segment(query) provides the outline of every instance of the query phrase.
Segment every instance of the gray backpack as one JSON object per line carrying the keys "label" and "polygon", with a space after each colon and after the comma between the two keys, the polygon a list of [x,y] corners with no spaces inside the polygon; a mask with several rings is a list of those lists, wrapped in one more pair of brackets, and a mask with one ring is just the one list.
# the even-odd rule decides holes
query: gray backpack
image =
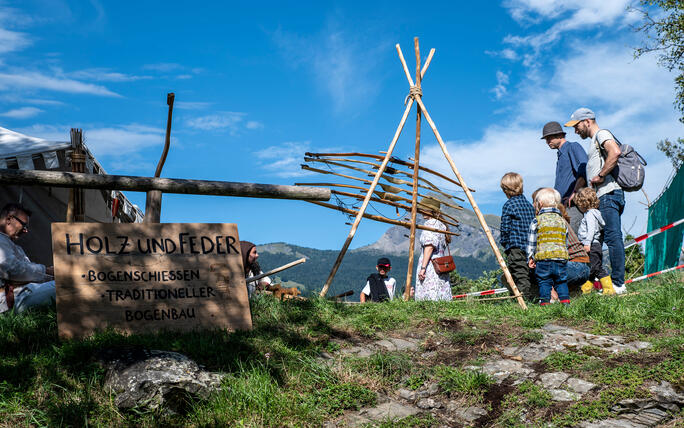
{"label": "gray backpack", "polygon": [[[610,173],[617,183],[624,191],[631,192],[637,191],[641,189],[643,185],[645,176],[645,167],[647,163],[643,157],[631,146],[626,144],[623,144],[610,132],[620,148],[621,152],[618,158],[616,166]],[[604,148],[599,146],[604,161],[607,155]]]}

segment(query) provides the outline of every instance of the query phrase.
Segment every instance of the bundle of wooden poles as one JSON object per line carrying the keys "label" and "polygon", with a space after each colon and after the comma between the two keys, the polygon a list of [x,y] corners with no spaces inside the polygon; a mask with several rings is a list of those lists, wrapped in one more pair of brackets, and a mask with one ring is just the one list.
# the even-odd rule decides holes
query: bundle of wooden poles
{"label": "bundle of wooden poles", "polygon": [[[307,153],[304,158],[305,163],[301,165],[302,169],[315,173],[336,176],[335,182],[320,182],[294,183],[300,186],[323,186],[331,188],[331,194],[336,197],[337,204],[314,201],[312,203],[353,216],[358,214],[356,207],[364,198],[384,156],[365,153]],[[410,214],[413,200],[413,175],[415,163],[392,157],[390,166],[385,169],[370,201],[376,212],[382,213],[380,206],[393,208],[395,215],[380,215],[364,213],[363,217],[376,221],[410,228],[413,221]],[[429,168],[419,166],[416,190],[418,199],[417,212],[421,214],[429,214],[431,209],[420,202],[426,199],[435,199],[442,205],[457,210],[464,208],[455,201],[464,201],[461,197],[454,195],[454,191],[437,186],[434,181],[445,182],[460,186],[457,181]],[[452,230],[458,227],[458,219],[442,210],[442,220]],[[416,223],[416,229],[439,231]],[[448,230],[447,234],[458,235],[458,233]]]}

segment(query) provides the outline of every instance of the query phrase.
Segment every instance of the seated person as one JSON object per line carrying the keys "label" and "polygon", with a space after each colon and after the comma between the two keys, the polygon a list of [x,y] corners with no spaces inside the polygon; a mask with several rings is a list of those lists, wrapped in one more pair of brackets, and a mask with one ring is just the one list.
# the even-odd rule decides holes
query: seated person
{"label": "seated person", "polygon": [[28,308],[43,305],[54,304],[56,300],[56,294],[53,268],[31,262],[26,255],[22,248],[15,243],[20,236],[28,232],[29,218],[32,212],[18,204],[9,203],[0,210],[0,313],[13,309],[17,312],[22,312]]}
{"label": "seated person", "polygon": [[383,257],[377,260],[376,269],[378,273],[371,274],[367,279],[367,282],[360,295],[360,302],[366,302],[369,297],[370,301],[377,302],[392,300],[395,294],[396,282],[394,278],[389,277],[387,276],[391,269],[390,259]]}
{"label": "seated person", "polygon": [[[263,273],[257,261],[259,256],[257,250],[256,245],[248,241],[240,241],[240,245],[245,277],[247,279],[259,275]],[[272,281],[269,277],[264,277],[257,281],[247,282],[248,295],[250,299],[256,290],[261,290],[270,285]]]}

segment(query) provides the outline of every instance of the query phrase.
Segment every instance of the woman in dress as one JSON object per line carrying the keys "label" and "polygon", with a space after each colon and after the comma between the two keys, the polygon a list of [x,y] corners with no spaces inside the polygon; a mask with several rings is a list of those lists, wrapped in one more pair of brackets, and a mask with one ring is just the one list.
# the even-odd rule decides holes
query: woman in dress
{"label": "woman in dress", "polygon": [[[414,296],[416,300],[432,300],[434,301],[443,300],[452,301],[452,296],[449,277],[449,273],[438,274],[430,260],[447,255],[448,247],[451,240],[449,235],[432,231],[422,230],[420,238],[420,242],[422,251],[418,261],[418,270]],[[446,225],[439,220],[440,216],[440,202],[432,198],[423,198],[420,203],[421,207],[431,214],[423,214],[424,225],[435,229],[447,231]]]}
{"label": "woman in dress", "polygon": [[[263,273],[257,261],[259,256],[257,250],[256,245],[248,241],[240,241],[240,245],[245,277],[247,279],[259,275]],[[257,289],[263,289],[272,283],[270,277],[264,277],[257,281],[247,282],[247,288],[249,297],[251,297]]]}

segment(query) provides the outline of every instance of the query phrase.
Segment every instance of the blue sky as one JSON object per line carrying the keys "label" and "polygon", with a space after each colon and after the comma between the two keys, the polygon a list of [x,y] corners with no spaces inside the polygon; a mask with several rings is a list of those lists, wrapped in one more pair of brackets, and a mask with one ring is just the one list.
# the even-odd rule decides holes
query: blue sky
{"label": "blue sky", "polygon": [[[0,126],[39,137],[65,141],[71,127],[83,127],[87,144],[109,174],[152,175],[161,152],[167,112],[166,92],[176,92],[172,146],[162,176],[169,177],[284,184],[321,180],[298,169],[305,151],[326,150],[376,152],[386,149],[400,120],[408,86],[393,45],[400,42],[410,68],[414,69],[413,36],[419,36],[423,58],[433,46],[437,51],[423,84],[424,100],[467,184],[476,189],[476,199],[484,212],[498,214],[505,199],[497,183],[508,170],[523,174],[527,196],[538,186],[552,185],[556,155],[540,139],[542,125],[549,120],[566,121],[575,107],[592,107],[601,126],[613,130],[623,142],[633,144],[649,161],[645,190],[651,199],[658,196],[673,168],[654,146],[659,139],[680,137],[683,130],[673,106],[673,75],[657,65],[654,55],[633,60],[633,50],[643,37],[632,30],[640,16],[627,10],[630,0],[582,1],[511,0],[500,2],[435,2],[416,7],[416,2],[200,2],[0,1]],[[299,201],[164,195],[163,222],[237,222],[241,238],[260,243],[282,241],[319,248],[340,248],[349,230],[344,215]],[[642,193],[630,194],[622,223],[634,236],[645,232],[647,214]],[[426,165],[451,174],[427,125],[423,126],[422,160]],[[376,241],[387,226],[364,220],[352,248]],[[404,158],[413,155],[415,123],[413,112],[394,154]],[[127,192],[133,202],[144,208],[144,194]]]}

